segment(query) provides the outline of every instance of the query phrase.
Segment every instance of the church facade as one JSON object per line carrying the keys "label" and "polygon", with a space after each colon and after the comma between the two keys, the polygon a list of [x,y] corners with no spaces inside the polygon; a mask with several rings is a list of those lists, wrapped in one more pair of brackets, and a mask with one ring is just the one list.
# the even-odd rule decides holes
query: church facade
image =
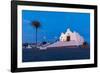
{"label": "church facade", "polygon": [[78,33],[74,31],[73,33],[69,28],[68,28],[66,32],[65,33],[61,33],[60,38],[59,36],[59,41],[66,42],[72,41],[76,42],[80,44],[83,44],[84,42],[84,38]]}

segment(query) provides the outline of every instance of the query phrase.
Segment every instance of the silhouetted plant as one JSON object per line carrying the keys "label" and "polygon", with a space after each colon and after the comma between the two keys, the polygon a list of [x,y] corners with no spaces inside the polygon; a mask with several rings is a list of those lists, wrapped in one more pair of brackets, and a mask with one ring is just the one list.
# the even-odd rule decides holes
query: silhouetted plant
{"label": "silhouetted plant", "polygon": [[47,44],[47,42],[43,41],[42,43],[43,45]]}
{"label": "silhouetted plant", "polygon": [[40,26],[40,22],[38,21],[32,21],[32,26],[36,28],[36,48],[37,46],[37,31]]}
{"label": "silhouetted plant", "polygon": [[87,42],[84,42],[83,45],[87,45]]}
{"label": "silhouetted plant", "polygon": [[28,43],[24,43],[22,44],[25,49],[28,45]]}

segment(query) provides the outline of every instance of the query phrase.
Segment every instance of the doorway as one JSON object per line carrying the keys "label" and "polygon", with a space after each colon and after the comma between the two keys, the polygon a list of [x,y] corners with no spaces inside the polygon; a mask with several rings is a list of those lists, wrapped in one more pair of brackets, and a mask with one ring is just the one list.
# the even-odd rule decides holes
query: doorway
{"label": "doorway", "polygon": [[67,41],[70,41],[70,36],[67,36]]}

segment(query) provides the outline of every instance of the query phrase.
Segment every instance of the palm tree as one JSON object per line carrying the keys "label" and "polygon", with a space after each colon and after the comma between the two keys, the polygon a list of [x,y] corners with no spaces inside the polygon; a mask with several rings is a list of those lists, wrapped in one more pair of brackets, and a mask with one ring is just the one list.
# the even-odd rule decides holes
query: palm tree
{"label": "palm tree", "polygon": [[40,22],[38,21],[32,21],[32,27],[33,25],[36,29],[36,49],[37,47],[37,31],[40,26]]}

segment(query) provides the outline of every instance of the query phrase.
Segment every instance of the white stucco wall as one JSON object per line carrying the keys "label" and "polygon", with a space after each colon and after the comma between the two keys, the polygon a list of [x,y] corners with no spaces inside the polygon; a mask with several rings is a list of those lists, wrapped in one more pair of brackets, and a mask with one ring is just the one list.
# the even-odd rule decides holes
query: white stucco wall
{"label": "white stucco wall", "polygon": [[60,41],[65,42],[65,41],[68,42],[67,40],[67,36],[70,36],[70,41],[74,41],[78,43],[83,43],[84,42],[84,38],[78,33],[74,31],[73,33],[69,28],[68,28],[66,32],[65,33],[61,33],[61,35],[59,39]]}

